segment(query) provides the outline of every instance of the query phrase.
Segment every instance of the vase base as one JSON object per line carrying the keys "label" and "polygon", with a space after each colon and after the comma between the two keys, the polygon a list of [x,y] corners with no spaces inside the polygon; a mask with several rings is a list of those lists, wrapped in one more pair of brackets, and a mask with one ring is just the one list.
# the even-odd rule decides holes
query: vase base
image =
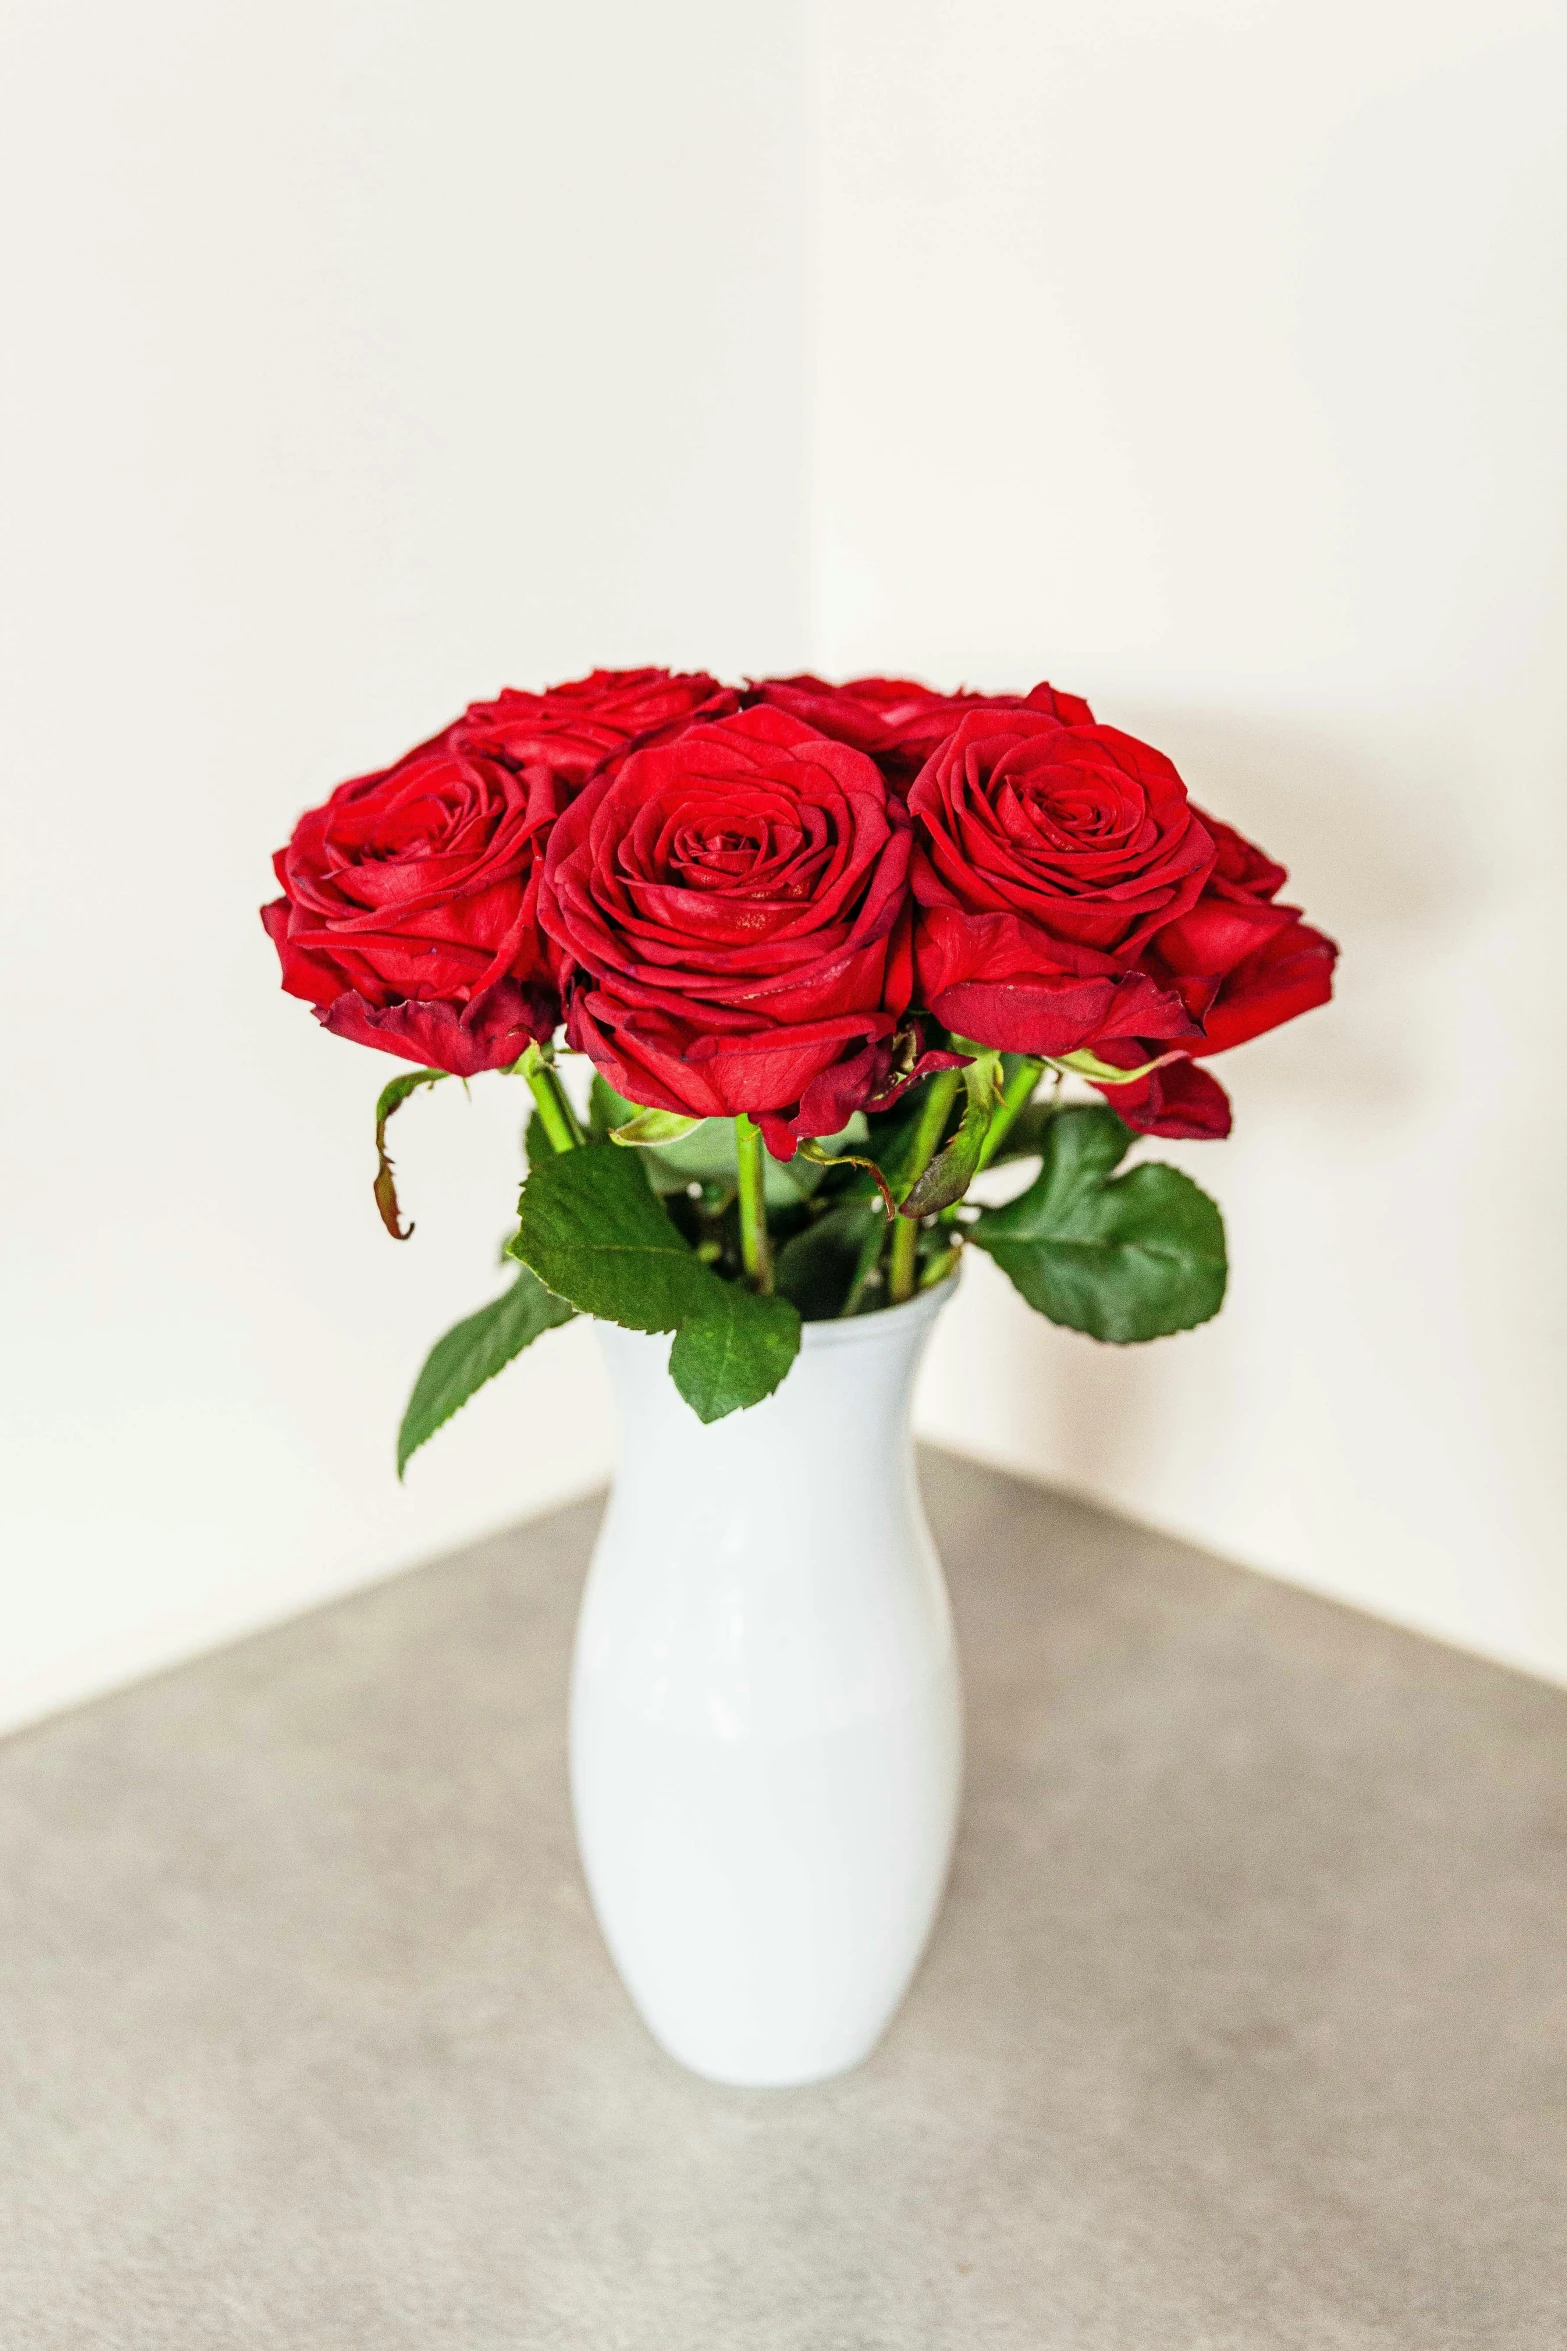
{"label": "vase base", "polygon": [[714,1741],[655,1727],[605,1698],[580,1704],[573,1743],[573,1799],[593,1906],[623,1981],[655,2040],[682,2065],[708,2079],[743,2087],[797,2087],[853,2069],[873,2051],[906,1993],[923,1953],[949,1868],[961,1774],[962,1724],[955,1658],[949,1653],[914,1697],[835,1729],[787,1740]]}
{"label": "vase base", "polygon": [[885,2035],[881,2032],[850,2054],[802,2065],[798,2068],[716,2068],[711,2061],[686,2054],[647,2027],[660,2049],[684,2070],[718,2087],[735,2090],[782,2091],[807,2088],[829,2082],[855,2071],[871,2057]]}

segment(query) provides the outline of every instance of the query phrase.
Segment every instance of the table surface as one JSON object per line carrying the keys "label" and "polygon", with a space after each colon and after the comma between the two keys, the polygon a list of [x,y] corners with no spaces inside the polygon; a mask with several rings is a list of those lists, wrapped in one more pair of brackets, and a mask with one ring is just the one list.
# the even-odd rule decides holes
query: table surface
{"label": "table surface", "polygon": [[970,1767],[953,1888],[915,1991],[871,2062],[833,2084],[786,2092],[727,2092],[683,2073],[649,2041],[613,1975],[589,1914],[567,1815],[563,1710],[571,1624],[597,1506],[562,1512],[19,1736],[0,1749],[0,2332],[6,2351],[623,2351],[1040,2351],[1381,2351],[1567,2344],[1567,1695],[1282,1587],[1052,1494],[931,1455],[926,1490],[954,1592],[970,1700]]}

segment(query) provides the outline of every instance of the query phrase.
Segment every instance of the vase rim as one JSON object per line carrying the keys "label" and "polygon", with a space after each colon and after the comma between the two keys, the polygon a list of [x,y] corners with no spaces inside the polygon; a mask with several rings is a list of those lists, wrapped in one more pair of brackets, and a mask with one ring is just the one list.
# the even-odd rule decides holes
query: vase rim
{"label": "vase rim", "polygon": [[956,1270],[939,1283],[901,1304],[846,1318],[802,1322],[801,1350],[866,1343],[899,1334],[932,1321],[956,1292],[960,1276]]}

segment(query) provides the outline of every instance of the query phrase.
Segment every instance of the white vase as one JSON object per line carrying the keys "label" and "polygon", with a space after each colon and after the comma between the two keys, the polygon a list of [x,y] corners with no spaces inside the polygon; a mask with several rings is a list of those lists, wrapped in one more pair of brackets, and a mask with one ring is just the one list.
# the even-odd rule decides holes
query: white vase
{"label": "white vase", "polygon": [[653,2034],[682,2064],[723,2083],[771,2087],[819,2080],[855,2065],[871,2051],[908,1989],[939,1905],[951,1857],[962,1765],[961,1694],[948,1598],[915,1483],[910,1430],[911,1387],[924,1342],[953,1284],[906,1304],[845,1322],[807,1323],[800,1355],[780,1389],[762,1404],[704,1427],[667,1378],[668,1340],[600,1326],[620,1416],[620,1468],[592,1563],[578,1625],[572,1690],[571,1773],[578,1837],[595,1910],[622,1979]]}

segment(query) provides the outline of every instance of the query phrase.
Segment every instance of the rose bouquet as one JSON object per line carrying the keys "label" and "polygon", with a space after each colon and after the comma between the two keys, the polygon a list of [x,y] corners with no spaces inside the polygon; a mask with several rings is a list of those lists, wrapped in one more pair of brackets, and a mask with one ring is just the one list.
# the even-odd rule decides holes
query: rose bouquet
{"label": "rose bouquet", "polygon": [[[790,677],[735,687],[647,668],[482,702],[389,768],[342,784],[274,860],[282,894],[262,911],[289,992],[310,1001],[324,1028],[417,1065],[386,1085],[376,1109],[376,1199],[389,1233],[406,1239],[386,1148],[387,1119],[419,1087],[493,1071],[523,1078],[532,1096],[509,1289],[439,1340],[419,1377],[399,1437],[397,1465],[540,1333],[580,1312],[673,1338],[668,1370],[704,1422],[756,1404],[786,1377],[807,1322],[877,1313],[947,1280],[968,1248],[984,1249],[1041,1314],[1101,1341],[1140,1342],[1200,1325],[1221,1306],[1227,1265],[1219,1210],[1185,1174],[1155,1161],[1122,1167],[1137,1137],[1222,1138],[1231,1113],[1208,1059],[1327,1000],[1337,949],[1278,896],[1285,870],[1193,802],[1170,760],[1045,684],[1021,695],[943,694],[903,680]],[[999,1207],[970,1198],[976,1177],[1007,1160],[1037,1163],[1031,1182]],[[563,1054],[592,1063],[590,1091],[562,1085]]]}

